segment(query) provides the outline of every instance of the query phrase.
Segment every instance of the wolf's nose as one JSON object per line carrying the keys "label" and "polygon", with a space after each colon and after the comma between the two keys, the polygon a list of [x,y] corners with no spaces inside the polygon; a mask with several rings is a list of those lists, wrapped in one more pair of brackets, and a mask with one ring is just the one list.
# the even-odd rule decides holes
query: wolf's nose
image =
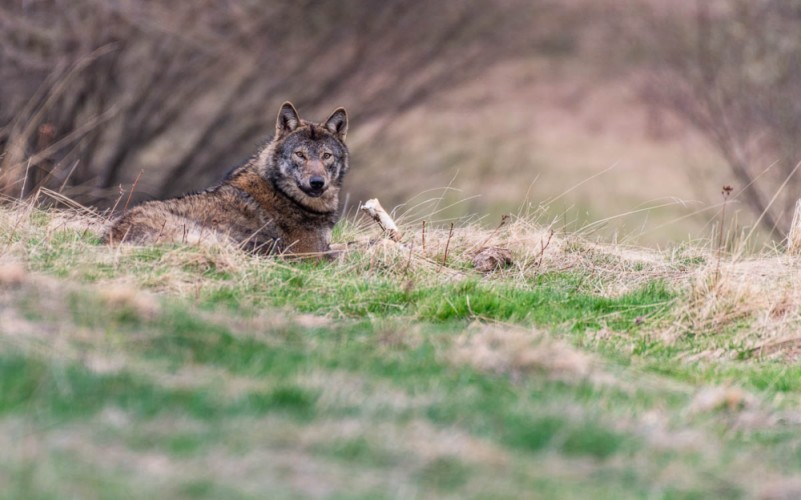
{"label": "wolf's nose", "polygon": [[321,189],[325,186],[325,181],[323,177],[319,176],[314,176],[310,178],[309,183],[310,187],[314,189]]}

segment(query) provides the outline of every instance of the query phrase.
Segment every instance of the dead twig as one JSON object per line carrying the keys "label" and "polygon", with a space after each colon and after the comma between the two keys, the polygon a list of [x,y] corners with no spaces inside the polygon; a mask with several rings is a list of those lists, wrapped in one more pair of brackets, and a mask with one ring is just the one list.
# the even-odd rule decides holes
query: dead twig
{"label": "dead twig", "polygon": [[125,193],[122,183],[119,186],[119,195],[117,199],[111,209],[109,213],[112,214],[116,211],[116,209]]}
{"label": "dead twig", "polygon": [[424,219],[422,222],[422,253],[424,257],[426,254],[426,238],[425,240],[426,234],[426,222]]}
{"label": "dead twig", "polygon": [[499,224],[493,232],[484,240],[479,244],[474,246],[473,248],[482,249],[486,247],[489,242],[511,218],[509,214],[505,214],[501,216],[501,220]]}
{"label": "dead twig", "polygon": [[718,238],[717,258],[715,274],[715,281],[719,280],[720,276],[720,265],[722,256],[724,228],[725,222],[726,208],[729,197],[733,189],[730,185],[724,185],[721,192],[723,199],[723,204],[721,212],[721,217]]}
{"label": "dead twig", "polygon": [[132,185],[131,191],[130,191],[123,210],[124,212],[128,210],[128,207],[131,200],[133,194],[137,186],[140,179],[144,172],[144,170],[140,170],[140,171]]}
{"label": "dead twig", "polygon": [[543,258],[544,258],[544,254],[551,242],[555,231],[551,228],[549,232],[546,240],[540,239],[540,250],[538,255],[534,262],[534,267],[540,268]]}
{"label": "dead twig", "polygon": [[451,242],[452,237],[454,229],[454,224],[452,223],[451,222],[448,238],[446,242],[445,250],[444,252],[442,264],[443,268],[446,265],[448,256],[450,242]]}
{"label": "dead twig", "polygon": [[413,241],[409,248],[409,253],[406,265],[404,270],[404,274],[407,275],[409,274],[410,266],[412,261],[414,244]]}

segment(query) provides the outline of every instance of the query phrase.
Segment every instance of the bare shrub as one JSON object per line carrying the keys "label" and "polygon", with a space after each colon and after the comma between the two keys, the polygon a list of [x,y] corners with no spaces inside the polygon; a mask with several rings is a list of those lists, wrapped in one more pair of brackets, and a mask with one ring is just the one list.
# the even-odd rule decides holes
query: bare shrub
{"label": "bare shrub", "polygon": [[801,134],[801,39],[798,35],[798,23],[801,18],[801,3],[778,0],[717,0],[691,3],[666,4],[652,9],[636,26],[637,48],[647,56],[650,72],[643,94],[648,101],[671,111],[683,121],[700,131],[726,160],[743,200],[767,230],[783,236],[787,232],[801,183],[797,170],[801,149],[798,139]]}
{"label": "bare shrub", "polygon": [[343,2],[256,2],[251,0],[168,2],[149,0],[44,0],[36,2],[8,2],[0,8],[0,178],[0,194],[23,198],[40,186],[57,189],[84,203],[114,202],[122,183],[129,184],[144,170],[137,192],[163,197],[206,185],[243,158],[273,129],[274,111],[282,100],[291,99],[308,116],[335,103],[347,105],[363,122],[372,117],[391,116],[532,46],[530,23],[545,8],[517,0],[507,0],[491,6],[476,0],[437,2],[348,0]]}

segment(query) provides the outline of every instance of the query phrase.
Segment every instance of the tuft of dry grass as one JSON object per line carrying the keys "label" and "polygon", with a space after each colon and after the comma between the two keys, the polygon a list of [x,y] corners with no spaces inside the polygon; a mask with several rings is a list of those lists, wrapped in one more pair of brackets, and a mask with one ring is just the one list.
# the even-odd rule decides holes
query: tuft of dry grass
{"label": "tuft of dry grass", "polygon": [[757,403],[756,398],[751,394],[738,387],[729,386],[727,387],[705,387],[696,394],[688,407],[689,413],[706,413],[721,410],[725,410],[730,412],[734,412],[754,407]]}
{"label": "tuft of dry grass", "polygon": [[801,264],[795,258],[785,255],[775,254],[745,258],[701,266],[689,274],[685,287],[687,300],[683,302],[677,314],[679,319],[673,334],[697,334],[714,335],[727,330],[736,331],[735,338],[750,348],[754,354],[762,355],[799,357],[801,344],[796,333],[801,323],[799,316],[801,309]]}
{"label": "tuft of dry grass", "polygon": [[[557,232],[552,224],[541,225],[538,221],[541,211],[528,214],[507,215],[496,229],[488,229],[470,218],[457,221],[453,229],[449,225],[435,224],[419,217],[398,216],[404,239],[398,245],[382,235],[380,228],[365,219],[349,222],[341,237],[350,242],[347,253],[359,255],[357,259],[344,258],[339,263],[340,267],[369,262],[368,269],[350,269],[359,272],[380,269],[398,276],[412,276],[415,282],[428,283],[430,279],[441,281],[443,277],[450,280],[495,270],[484,278],[527,286],[531,279],[543,274],[558,272],[572,272],[592,275],[593,293],[612,297],[625,294],[655,280],[662,280],[680,286],[682,272],[676,265],[675,256],[670,253],[612,244],[590,242],[575,234]],[[475,259],[483,249],[496,249],[498,253],[487,266]],[[446,249],[448,253],[448,264],[444,264]]]}
{"label": "tuft of dry grass", "polygon": [[540,331],[515,328],[502,328],[490,325],[476,325],[460,336],[454,344],[449,357],[454,364],[466,364],[485,372],[508,376],[515,381],[531,375],[542,375],[559,380],[574,381],[586,379],[594,370],[594,364],[590,356],[563,342],[552,338]]}
{"label": "tuft of dry grass", "polygon": [[0,263],[0,287],[11,287],[18,286],[25,282],[28,276],[28,272],[26,268],[22,263],[14,261]]}
{"label": "tuft of dry grass", "polygon": [[111,308],[118,311],[123,309],[128,310],[137,316],[147,319],[153,319],[160,311],[160,305],[156,298],[131,286],[120,284],[115,284],[102,288],[100,292],[100,296],[106,303]]}

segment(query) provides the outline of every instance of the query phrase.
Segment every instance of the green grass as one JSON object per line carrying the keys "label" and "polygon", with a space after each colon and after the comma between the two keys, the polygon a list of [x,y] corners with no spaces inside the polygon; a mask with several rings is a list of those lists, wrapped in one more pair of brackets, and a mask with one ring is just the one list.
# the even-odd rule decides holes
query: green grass
{"label": "green grass", "polygon": [[[46,232],[48,215],[36,211],[32,221],[11,237],[5,254],[36,273],[19,284],[6,283],[0,273],[0,411],[0,486],[8,498],[93,497],[257,498],[340,497],[344,498],[423,497],[664,498],[752,497],[764,491],[763,477],[792,477],[801,473],[801,440],[795,408],[801,403],[801,373],[795,364],[753,356],[741,338],[755,319],[741,318],[717,334],[662,335],[683,320],[688,290],[644,264],[606,255],[565,267],[555,264],[524,273],[502,272],[486,277],[473,273],[457,242],[447,269],[417,263],[410,269],[405,257],[357,251],[336,263],[283,262],[215,249],[174,247],[111,249],[100,246],[96,235],[78,229]],[[741,392],[704,406],[697,395],[714,386],[733,386]],[[639,283],[619,293],[600,293],[617,270]],[[706,263],[679,259],[674,266],[682,274]],[[692,355],[720,349],[734,355],[691,359]],[[586,251],[578,244],[564,247],[567,256]]]}

